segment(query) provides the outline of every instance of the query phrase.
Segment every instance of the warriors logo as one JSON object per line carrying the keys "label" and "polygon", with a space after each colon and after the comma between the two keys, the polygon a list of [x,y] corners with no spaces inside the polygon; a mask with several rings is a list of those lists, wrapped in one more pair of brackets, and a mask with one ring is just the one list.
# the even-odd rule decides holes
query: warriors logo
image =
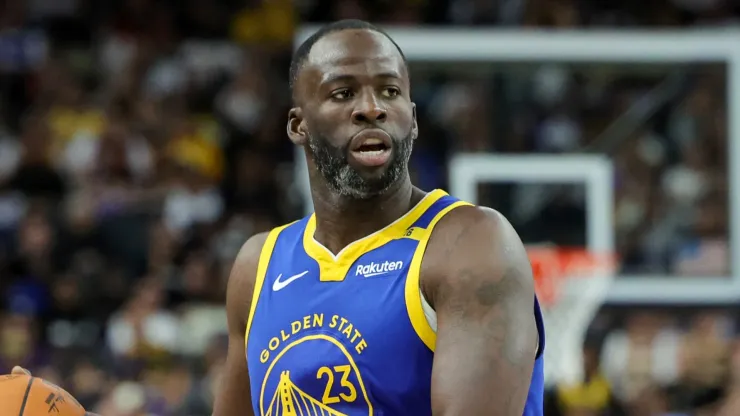
{"label": "warriors logo", "polygon": [[260,355],[260,363],[266,367],[260,391],[259,410],[261,416],[356,415],[373,416],[373,409],[355,359],[368,346],[360,332],[344,317],[315,314],[294,322],[270,340]]}

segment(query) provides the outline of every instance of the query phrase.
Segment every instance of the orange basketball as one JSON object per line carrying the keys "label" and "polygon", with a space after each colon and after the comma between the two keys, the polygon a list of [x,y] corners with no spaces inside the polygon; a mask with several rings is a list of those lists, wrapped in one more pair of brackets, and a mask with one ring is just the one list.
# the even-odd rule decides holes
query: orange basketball
{"label": "orange basketball", "polygon": [[42,379],[25,375],[13,375],[0,375],[0,401],[2,409],[0,413],[4,416],[85,416],[85,410],[71,395],[59,387]]}

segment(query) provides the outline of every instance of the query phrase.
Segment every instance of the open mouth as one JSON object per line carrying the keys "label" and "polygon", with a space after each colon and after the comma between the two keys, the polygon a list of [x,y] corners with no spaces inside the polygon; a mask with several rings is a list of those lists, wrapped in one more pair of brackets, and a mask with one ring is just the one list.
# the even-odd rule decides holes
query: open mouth
{"label": "open mouth", "polygon": [[357,152],[371,154],[379,154],[389,149],[385,142],[380,139],[373,138],[369,138],[364,141],[355,151]]}
{"label": "open mouth", "polygon": [[385,164],[389,159],[391,152],[391,148],[388,143],[388,142],[379,138],[369,137],[361,142],[352,152],[355,159],[362,164],[368,166],[379,166]]}

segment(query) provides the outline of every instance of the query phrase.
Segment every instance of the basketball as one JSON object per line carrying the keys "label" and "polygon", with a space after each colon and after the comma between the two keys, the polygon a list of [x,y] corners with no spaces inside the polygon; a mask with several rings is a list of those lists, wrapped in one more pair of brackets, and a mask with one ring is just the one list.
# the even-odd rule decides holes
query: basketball
{"label": "basketball", "polygon": [[0,375],[0,403],[2,403],[2,415],[13,416],[45,416],[51,414],[57,416],[84,416],[86,411],[71,395],[61,388],[42,379],[25,375]]}

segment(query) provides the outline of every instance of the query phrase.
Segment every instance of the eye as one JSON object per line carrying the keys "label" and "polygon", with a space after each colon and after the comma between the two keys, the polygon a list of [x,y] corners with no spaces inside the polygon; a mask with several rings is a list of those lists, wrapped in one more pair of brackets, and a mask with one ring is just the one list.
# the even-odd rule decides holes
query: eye
{"label": "eye", "polygon": [[336,100],[343,101],[341,100],[346,100],[352,97],[352,92],[348,89],[343,89],[332,92],[331,97]]}
{"label": "eye", "polygon": [[397,96],[401,94],[400,89],[399,89],[395,87],[385,87],[382,91],[382,95],[387,98],[392,98]]}

